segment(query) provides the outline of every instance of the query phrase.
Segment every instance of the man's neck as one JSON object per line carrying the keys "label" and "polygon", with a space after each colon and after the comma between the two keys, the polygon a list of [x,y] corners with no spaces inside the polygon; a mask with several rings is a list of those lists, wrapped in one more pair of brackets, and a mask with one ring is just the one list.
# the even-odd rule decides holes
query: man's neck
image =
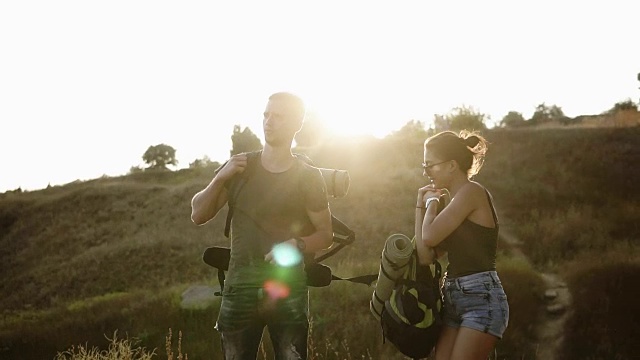
{"label": "man's neck", "polygon": [[295,156],[292,154],[290,145],[288,146],[272,146],[266,143],[262,152],[261,161],[264,168],[269,171],[276,173],[283,172],[289,169],[293,164],[295,160]]}

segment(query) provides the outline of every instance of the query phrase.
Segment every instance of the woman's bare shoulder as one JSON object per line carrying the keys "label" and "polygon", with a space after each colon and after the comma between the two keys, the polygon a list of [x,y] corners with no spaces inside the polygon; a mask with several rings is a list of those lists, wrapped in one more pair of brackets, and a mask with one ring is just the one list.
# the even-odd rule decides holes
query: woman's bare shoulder
{"label": "woman's bare shoulder", "polygon": [[462,187],[458,192],[466,198],[477,198],[486,196],[486,190],[484,186],[479,183],[474,181],[470,181]]}

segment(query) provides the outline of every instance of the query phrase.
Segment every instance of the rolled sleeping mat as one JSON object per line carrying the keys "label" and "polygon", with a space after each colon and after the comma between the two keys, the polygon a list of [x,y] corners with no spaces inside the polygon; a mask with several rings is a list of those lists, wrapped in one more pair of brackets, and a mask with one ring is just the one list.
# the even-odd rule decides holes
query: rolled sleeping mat
{"label": "rolled sleeping mat", "polygon": [[370,309],[373,315],[379,320],[381,316],[384,304],[390,297],[395,285],[395,281],[403,275],[410,260],[414,247],[413,240],[403,234],[394,234],[387,238],[382,253],[382,257],[377,280],[370,304]]}
{"label": "rolled sleeping mat", "polygon": [[327,168],[318,168],[322,175],[325,182],[328,195],[332,196],[335,198],[345,197],[348,192],[350,184],[350,177],[348,171],[344,170],[333,169]]}

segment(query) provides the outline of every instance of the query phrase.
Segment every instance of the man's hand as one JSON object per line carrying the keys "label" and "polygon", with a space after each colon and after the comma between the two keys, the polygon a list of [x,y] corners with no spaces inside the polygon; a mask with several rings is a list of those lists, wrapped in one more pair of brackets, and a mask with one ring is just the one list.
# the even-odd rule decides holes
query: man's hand
{"label": "man's hand", "polygon": [[230,179],[237,173],[242,173],[246,169],[247,163],[247,157],[246,153],[242,153],[231,156],[225,164],[220,170],[217,175],[218,178],[223,181],[226,181]]}
{"label": "man's hand", "polygon": [[[289,240],[279,243],[273,246],[272,250],[264,256],[265,261],[272,264],[289,266],[300,262],[302,258],[302,254],[297,248],[295,239],[289,239]],[[276,252],[281,252],[282,257],[288,264],[282,264],[282,258],[279,262],[276,258]]]}

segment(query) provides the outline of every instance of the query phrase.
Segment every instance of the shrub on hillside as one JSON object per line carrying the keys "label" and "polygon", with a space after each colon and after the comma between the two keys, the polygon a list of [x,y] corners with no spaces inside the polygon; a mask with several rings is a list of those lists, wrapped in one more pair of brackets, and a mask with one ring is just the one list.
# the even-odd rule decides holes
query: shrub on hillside
{"label": "shrub on hillside", "polygon": [[503,338],[498,344],[497,348],[498,358],[503,359],[531,359],[535,353],[535,346],[536,328],[541,318],[541,312],[543,308],[543,300],[541,295],[544,291],[544,282],[537,272],[526,262],[513,256],[509,258],[501,258],[497,265],[497,269],[506,294],[508,298],[509,308],[509,323]]}
{"label": "shrub on hillside", "polygon": [[629,255],[617,250],[618,256],[606,262],[592,258],[574,262],[566,278],[573,298],[573,310],[565,325],[564,333],[565,335],[561,358],[569,360],[588,359],[633,359],[640,353],[640,346],[637,341],[640,337],[640,314],[637,310],[637,286],[640,282],[640,262],[624,260]]}

